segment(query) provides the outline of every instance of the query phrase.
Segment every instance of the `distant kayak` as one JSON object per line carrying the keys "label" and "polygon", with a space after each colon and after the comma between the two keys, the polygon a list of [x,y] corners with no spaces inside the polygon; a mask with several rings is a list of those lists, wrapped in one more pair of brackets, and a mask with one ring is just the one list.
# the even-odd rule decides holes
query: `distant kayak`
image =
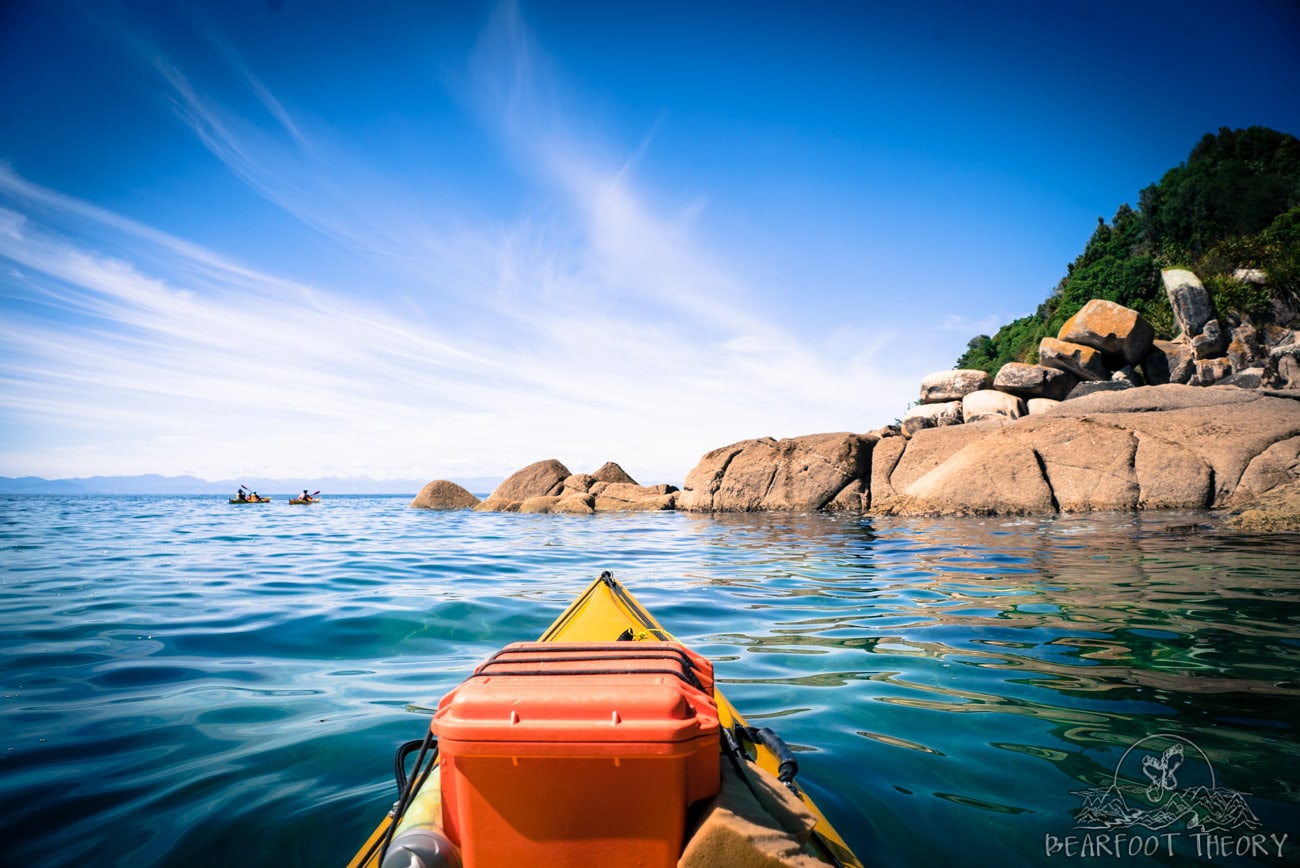
{"label": "distant kayak", "polygon": [[292,498],[287,502],[290,504],[301,504],[303,505],[316,504],[320,502],[320,498],[302,499],[304,498]]}
{"label": "distant kayak", "polygon": [[228,502],[232,504],[243,504],[266,503],[271,502],[272,498],[270,497],[250,497],[245,499],[231,498]]}

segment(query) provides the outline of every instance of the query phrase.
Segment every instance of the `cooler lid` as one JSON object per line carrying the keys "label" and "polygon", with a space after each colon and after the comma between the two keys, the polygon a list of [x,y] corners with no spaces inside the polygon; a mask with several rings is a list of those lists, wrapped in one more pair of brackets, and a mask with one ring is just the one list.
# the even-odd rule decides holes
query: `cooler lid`
{"label": "cooler lid", "polygon": [[[628,652],[629,643],[566,645],[551,643],[517,643],[498,653],[440,702],[432,724],[439,738],[468,742],[500,742],[548,744],[593,742],[639,744],[654,753],[654,746],[688,741],[718,731],[717,711],[712,694],[711,665],[702,679],[698,660],[685,659],[670,643],[642,643],[644,651]],[[708,692],[696,686],[707,682]]]}

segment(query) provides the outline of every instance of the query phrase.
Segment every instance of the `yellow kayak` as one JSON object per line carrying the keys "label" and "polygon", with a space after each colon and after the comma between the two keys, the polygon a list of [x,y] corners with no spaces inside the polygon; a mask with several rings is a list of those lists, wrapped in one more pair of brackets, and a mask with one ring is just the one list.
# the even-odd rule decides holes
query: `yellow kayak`
{"label": "yellow kayak", "polygon": [[320,502],[320,498],[303,499],[301,498],[290,498],[288,503],[297,505],[312,504],[316,504]]}
{"label": "yellow kayak", "polygon": [[247,503],[251,504],[256,503],[269,503],[273,499],[270,497],[258,497],[256,498],[250,497],[245,499],[231,498],[228,502],[232,504],[243,504]]}
{"label": "yellow kayak", "polygon": [[[712,664],[684,647],[607,571],[587,587],[536,642],[507,645],[441,701],[425,739],[399,748],[397,766],[399,799],[348,864],[350,868],[387,868],[413,866],[463,868],[516,864],[713,866],[739,863],[738,847],[767,847],[744,864],[862,867],[861,862],[797,782],[795,757],[771,729],[750,727],[713,684]],[[404,762],[418,747],[419,753],[408,778]]]}

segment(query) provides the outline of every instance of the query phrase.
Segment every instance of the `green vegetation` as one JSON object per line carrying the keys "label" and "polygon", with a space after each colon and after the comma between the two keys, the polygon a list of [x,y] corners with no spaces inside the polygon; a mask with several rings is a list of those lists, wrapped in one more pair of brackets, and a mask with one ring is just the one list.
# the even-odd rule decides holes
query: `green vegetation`
{"label": "green vegetation", "polygon": [[[971,340],[955,367],[981,369],[993,374],[1008,361],[1036,362],[1041,338],[1056,335],[1064,322],[1094,297],[1113,301],[1138,311],[1152,325],[1158,338],[1171,339],[1178,330],[1159,275],[1163,267],[1184,267],[1199,275],[1221,315],[1252,318],[1267,314],[1275,298],[1300,296],[1300,139],[1262,127],[1208,134],[1194,147],[1186,163],[1166,172],[1161,181],[1140,191],[1139,210],[1122,204],[1110,223],[1101,218],[1082,254],[1067,266],[1067,274],[1035,313],[1004,325],[994,336],[980,335]],[[1270,277],[1266,287],[1241,282],[1231,276],[1237,268],[1262,268]]]}

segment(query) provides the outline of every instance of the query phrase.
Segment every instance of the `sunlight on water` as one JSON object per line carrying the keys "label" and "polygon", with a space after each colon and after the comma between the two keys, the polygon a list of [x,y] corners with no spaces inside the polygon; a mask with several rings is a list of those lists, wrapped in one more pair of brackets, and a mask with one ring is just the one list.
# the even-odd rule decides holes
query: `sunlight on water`
{"label": "sunlight on water", "polygon": [[[612,569],[676,636],[714,659],[722,689],[751,720],[775,727],[800,754],[802,782],[868,865],[1030,865],[1069,861],[1051,842],[1075,834],[1081,792],[1105,792],[1129,747],[1154,735],[1177,736],[1204,753],[1222,785],[1242,795],[1262,833],[1290,834],[1282,856],[1221,854],[1213,864],[1295,864],[1300,846],[1300,542],[1295,536],[1243,538],[1210,532],[1186,514],[1077,516],[1051,519],[867,520],[835,515],[605,515],[585,518],[412,511],[397,497],[336,497],[307,512],[283,504],[231,508],[223,499],[0,497],[0,730],[5,864],[327,865],[344,863],[394,799],[390,759],[395,745],[424,731],[429,707],[499,645],[539,635],[580,589],[603,569]],[[1174,856],[1124,854],[1123,864],[1164,864],[1194,856],[1199,840],[1185,831]]]}

